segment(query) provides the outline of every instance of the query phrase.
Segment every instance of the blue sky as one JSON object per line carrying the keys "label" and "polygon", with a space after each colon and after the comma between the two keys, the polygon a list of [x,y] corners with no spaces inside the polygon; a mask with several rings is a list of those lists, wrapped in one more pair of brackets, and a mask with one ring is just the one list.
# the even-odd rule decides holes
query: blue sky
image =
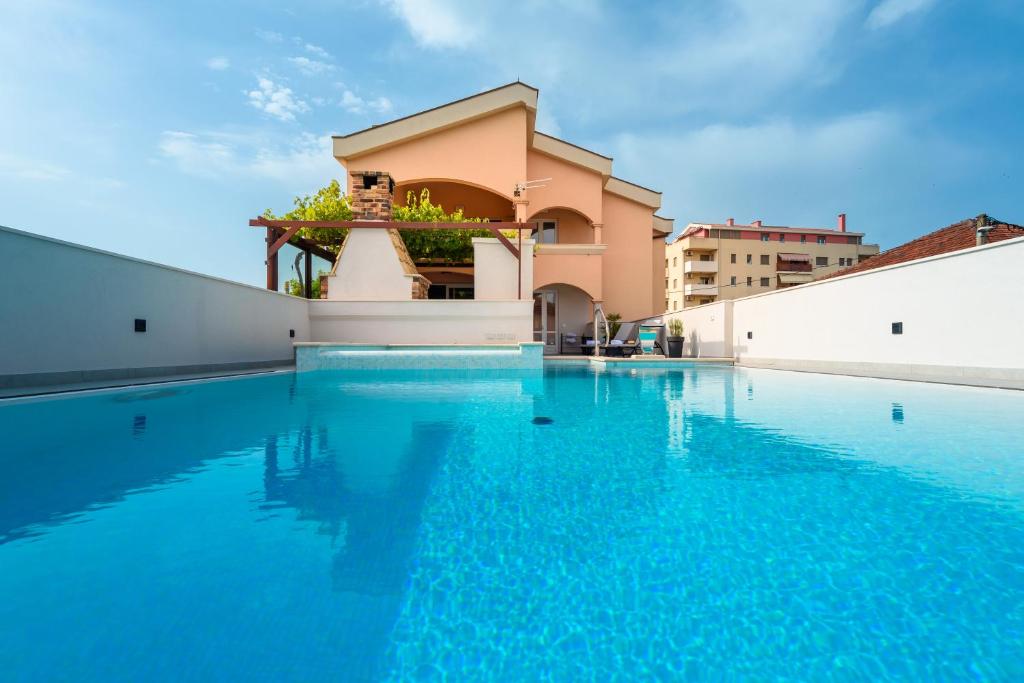
{"label": "blue sky", "polygon": [[1024,9],[1019,0],[828,0],[608,3],[548,0],[490,4],[455,0],[401,0],[147,3],[37,0],[0,4],[0,224],[255,284],[263,282],[262,240],[246,221],[266,208],[285,211],[293,198],[342,175],[329,149],[329,138],[519,79],[541,89],[538,128],[614,157],[616,175],[664,192],[664,214],[685,222],[759,218],[770,224],[832,225],[838,212],[848,212],[851,227],[886,247],[979,212],[1024,223],[1021,159],[1024,155]]}

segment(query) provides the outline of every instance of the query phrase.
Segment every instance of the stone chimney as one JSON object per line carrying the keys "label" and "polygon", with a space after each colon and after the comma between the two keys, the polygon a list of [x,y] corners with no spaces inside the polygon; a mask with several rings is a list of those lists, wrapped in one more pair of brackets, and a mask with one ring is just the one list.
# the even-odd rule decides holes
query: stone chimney
{"label": "stone chimney", "polygon": [[751,226],[754,227],[758,227],[758,228],[762,227],[762,220],[759,219],[757,220],[752,221]]}
{"label": "stone chimney", "polygon": [[837,228],[839,232],[846,232],[846,214],[841,212],[838,216]]}
{"label": "stone chimney", "polygon": [[364,220],[387,221],[391,220],[391,215],[394,187],[394,183],[389,173],[381,171],[350,171],[351,205],[354,220]]}
{"label": "stone chimney", "polygon": [[728,218],[725,225],[729,226],[734,226],[735,224],[734,218]]}

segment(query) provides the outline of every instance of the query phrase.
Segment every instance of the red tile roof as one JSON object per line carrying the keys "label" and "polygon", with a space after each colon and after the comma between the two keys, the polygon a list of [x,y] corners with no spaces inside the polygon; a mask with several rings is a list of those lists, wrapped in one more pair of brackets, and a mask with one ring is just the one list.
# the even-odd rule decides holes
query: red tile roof
{"label": "red tile roof", "polygon": [[990,228],[988,232],[988,242],[992,243],[1017,237],[1024,237],[1024,226],[997,221],[983,214],[977,218],[970,218],[940,229],[871,257],[854,265],[821,278],[826,279],[861,272],[923,258],[962,250],[976,246],[976,233],[979,220]]}

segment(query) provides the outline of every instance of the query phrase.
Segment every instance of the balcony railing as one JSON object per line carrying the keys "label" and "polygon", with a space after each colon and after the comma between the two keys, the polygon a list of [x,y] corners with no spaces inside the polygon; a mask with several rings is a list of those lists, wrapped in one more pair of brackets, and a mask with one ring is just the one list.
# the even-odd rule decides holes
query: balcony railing
{"label": "balcony railing", "polygon": [[718,284],[688,284],[690,283],[684,285],[684,294],[687,296],[716,296],[718,293]]}
{"label": "balcony railing", "polygon": [[684,273],[718,273],[717,261],[713,261],[688,260],[684,262]]}

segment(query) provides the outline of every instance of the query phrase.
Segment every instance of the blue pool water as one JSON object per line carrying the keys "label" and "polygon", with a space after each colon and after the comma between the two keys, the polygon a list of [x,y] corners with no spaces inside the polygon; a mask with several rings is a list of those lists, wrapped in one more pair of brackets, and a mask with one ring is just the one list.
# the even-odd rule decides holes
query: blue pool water
{"label": "blue pool water", "polygon": [[126,391],[0,406],[0,677],[7,681],[705,680],[1022,680],[1024,668],[1024,393],[722,367],[598,371],[567,365],[537,373],[380,372],[288,374]]}

